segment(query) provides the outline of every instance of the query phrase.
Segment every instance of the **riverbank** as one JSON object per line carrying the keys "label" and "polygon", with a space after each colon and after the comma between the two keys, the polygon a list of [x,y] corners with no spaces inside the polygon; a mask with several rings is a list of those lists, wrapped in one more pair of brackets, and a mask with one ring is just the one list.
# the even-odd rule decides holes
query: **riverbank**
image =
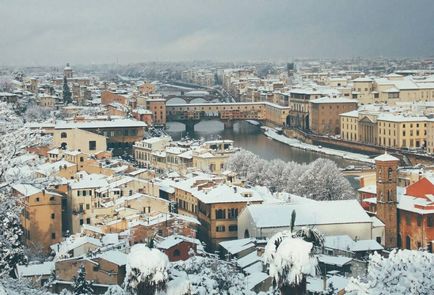
{"label": "riverbank", "polygon": [[264,134],[268,137],[272,139],[288,145],[292,147],[304,150],[311,151],[332,156],[336,156],[348,160],[360,162],[368,164],[375,164],[374,160],[369,158],[369,156],[362,154],[345,151],[328,148],[305,143],[304,143],[297,139],[289,138],[284,135],[279,134],[272,128],[267,127],[263,126]]}

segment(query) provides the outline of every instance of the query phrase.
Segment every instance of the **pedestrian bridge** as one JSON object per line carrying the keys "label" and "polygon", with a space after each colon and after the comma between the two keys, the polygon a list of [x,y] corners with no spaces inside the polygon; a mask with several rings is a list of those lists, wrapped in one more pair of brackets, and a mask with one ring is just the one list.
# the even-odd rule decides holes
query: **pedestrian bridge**
{"label": "pedestrian bridge", "polygon": [[181,122],[185,124],[187,129],[194,128],[195,124],[203,120],[212,119],[219,119],[225,124],[225,128],[232,128],[234,121],[245,120],[253,120],[271,123],[280,126],[285,126],[287,122],[290,108],[266,102],[241,102],[239,103],[212,103],[170,104],[166,105],[166,118],[168,122]]}

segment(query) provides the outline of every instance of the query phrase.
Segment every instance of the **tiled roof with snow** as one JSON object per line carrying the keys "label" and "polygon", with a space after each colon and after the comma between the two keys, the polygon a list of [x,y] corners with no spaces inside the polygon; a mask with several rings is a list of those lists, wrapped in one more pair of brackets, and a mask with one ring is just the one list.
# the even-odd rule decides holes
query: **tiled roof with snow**
{"label": "tiled roof with snow", "polygon": [[55,126],[55,129],[72,129],[76,128],[81,129],[108,128],[117,128],[140,127],[146,127],[147,125],[145,122],[128,119],[120,119],[118,120],[113,120],[109,121],[97,120],[85,122],[74,122],[58,121]]}
{"label": "tiled roof with snow", "polygon": [[229,253],[233,255],[250,248],[255,248],[255,245],[250,238],[244,238],[246,239],[241,239],[226,241],[220,242],[219,245],[223,248]]}
{"label": "tiled roof with snow", "polygon": [[42,190],[32,185],[28,184],[14,184],[13,183],[12,188],[17,191],[24,196],[29,196],[42,192]]}
{"label": "tiled roof with snow", "polygon": [[48,261],[46,262],[37,264],[21,265],[17,265],[17,273],[19,278],[26,277],[37,276],[50,275],[55,268],[55,263],[52,261]]}
{"label": "tiled roof with snow", "polygon": [[355,103],[359,102],[357,100],[343,97],[338,98],[328,97],[323,97],[309,101],[312,103],[316,104],[320,104],[325,103],[323,104],[330,103]]}
{"label": "tiled roof with snow", "polygon": [[108,250],[110,251],[106,251],[96,256],[98,258],[103,259],[110,262],[120,266],[126,265],[127,261],[127,254],[117,250]]}
{"label": "tiled roof with snow", "polygon": [[387,153],[385,153],[381,155],[374,158],[375,161],[399,161],[399,159]]}
{"label": "tiled roof with snow", "polygon": [[288,218],[294,209],[297,217],[295,221],[296,226],[331,224],[362,223],[372,223],[372,220],[361,206],[357,200],[337,200],[333,201],[321,201],[296,204],[271,204],[251,205],[246,208],[250,214],[257,228],[280,227],[290,227],[290,218]]}

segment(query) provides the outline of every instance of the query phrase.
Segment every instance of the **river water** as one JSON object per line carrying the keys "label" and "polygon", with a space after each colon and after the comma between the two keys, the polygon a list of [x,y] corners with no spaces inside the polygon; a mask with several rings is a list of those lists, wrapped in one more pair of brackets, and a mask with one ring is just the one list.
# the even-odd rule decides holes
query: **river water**
{"label": "river water", "polygon": [[[229,139],[234,141],[234,145],[250,151],[262,158],[269,160],[276,159],[280,159],[284,161],[294,161],[300,163],[309,163],[319,158],[326,158],[335,161],[338,166],[343,168],[352,165],[362,166],[362,164],[351,161],[338,157],[326,155],[294,148],[269,138],[264,135],[259,127],[253,125],[244,121],[236,122],[233,129],[224,129],[223,123],[216,120],[210,121],[202,121],[195,125],[195,130],[194,134],[188,134],[188,136],[196,139],[203,138],[207,140],[218,139]],[[173,139],[178,140],[186,135],[184,124],[175,122],[169,122],[167,132]]]}

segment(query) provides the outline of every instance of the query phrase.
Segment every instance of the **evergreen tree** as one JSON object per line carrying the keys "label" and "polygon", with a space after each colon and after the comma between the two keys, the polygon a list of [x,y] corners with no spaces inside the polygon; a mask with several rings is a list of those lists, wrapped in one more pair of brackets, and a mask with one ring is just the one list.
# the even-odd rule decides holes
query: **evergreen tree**
{"label": "evergreen tree", "polygon": [[74,295],[89,295],[94,294],[93,286],[93,282],[90,282],[86,280],[86,273],[85,269],[83,265],[81,265],[78,271],[78,275],[74,277],[74,283],[73,285]]}
{"label": "evergreen tree", "polygon": [[66,104],[72,103],[72,95],[68,85],[66,76],[64,77],[63,92],[63,102]]}

